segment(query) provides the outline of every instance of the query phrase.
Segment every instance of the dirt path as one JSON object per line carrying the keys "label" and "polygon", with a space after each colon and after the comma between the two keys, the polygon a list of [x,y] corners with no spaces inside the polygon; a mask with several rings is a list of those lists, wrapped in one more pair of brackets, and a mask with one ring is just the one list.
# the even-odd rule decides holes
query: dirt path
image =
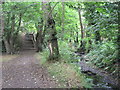
{"label": "dirt path", "polygon": [[57,85],[56,81],[51,78],[48,74],[47,70],[41,66],[39,64],[39,60],[38,60],[34,57],[35,51],[33,50],[26,50],[28,51],[21,52],[19,57],[16,58],[7,62],[3,62],[2,65],[2,88],[51,88],[49,87],[53,88],[57,87]]}

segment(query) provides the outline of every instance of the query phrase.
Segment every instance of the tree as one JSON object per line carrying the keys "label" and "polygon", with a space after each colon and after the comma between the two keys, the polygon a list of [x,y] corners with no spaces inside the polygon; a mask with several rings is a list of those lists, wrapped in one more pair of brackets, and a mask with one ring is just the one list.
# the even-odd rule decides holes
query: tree
{"label": "tree", "polygon": [[59,56],[59,51],[57,37],[56,38],[57,33],[55,27],[55,22],[52,15],[52,11],[51,10],[52,10],[50,4],[48,4],[49,10],[50,8],[50,11],[47,22],[48,26],[48,30],[50,31],[48,31],[50,36],[49,37],[48,41],[48,45],[50,52],[50,54],[49,59],[52,60],[57,59]]}
{"label": "tree", "polygon": [[83,41],[84,39],[84,34],[83,27],[81,14],[81,10],[80,9],[82,8],[79,7],[81,5],[77,4],[79,5],[78,8],[79,18],[80,23],[81,35],[81,39],[80,52],[85,52],[85,42]]}
{"label": "tree", "polygon": [[36,46],[37,52],[42,51],[43,47],[42,49],[43,41],[43,21],[39,22],[38,21],[38,25],[36,25],[37,30],[36,39]]}
{"label": "tree", "polygon": [[65,12],[65,4],[66,3],[62,2],[62,16],[63,14],[62,19],[62,31],[64,31],[64,24]]}

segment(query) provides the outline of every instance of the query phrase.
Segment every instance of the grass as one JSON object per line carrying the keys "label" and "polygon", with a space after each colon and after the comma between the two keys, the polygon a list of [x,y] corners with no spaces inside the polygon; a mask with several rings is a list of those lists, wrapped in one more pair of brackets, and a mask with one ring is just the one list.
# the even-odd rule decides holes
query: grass
{"label": "grass", "polygon": [[13,59],[19,56],[17,55],[0,55],[0,62],[5,62]]}
{"label": "grass", "polygon": [[86,85],[88,85],[88,84],[85,80],[83,75],[77,72],[74,66],[75,65],[73,65],[66,63],[61,62],[57,62],[55,63],[47,64],[48,69],[49,73],[57,79],[60,84],[60,87],[64,88],[67,87],[72,88],[70,87],[74,88],[78,87],[82,88]]}
{"label": "grass", "polygon": [[[72,88],[77,88],[75,87],[83,88],[83,87],[87,88],[91,88],[91,86],[92,84],[87,82],[87,80],[85,76],[81,73],[80,74],[80,70],[76,65],[69,63],[65,62],[67,63],[63,62],[66,60],[61,60],[53,63],[51,62],[47,62],[47,57],[49,53],[46,53],[49,51],[46,51],[42,53],[38,53],[34,56],[36,56],[39,61],[40,59],[40,64],[41,64],[46,67],[47,67],[48,71],[52,77],[56,79],[58,81],[59,85],[58,87],[61,88],[67,88],[65,87]],[[62,57],[61,59],[63,59]]]}

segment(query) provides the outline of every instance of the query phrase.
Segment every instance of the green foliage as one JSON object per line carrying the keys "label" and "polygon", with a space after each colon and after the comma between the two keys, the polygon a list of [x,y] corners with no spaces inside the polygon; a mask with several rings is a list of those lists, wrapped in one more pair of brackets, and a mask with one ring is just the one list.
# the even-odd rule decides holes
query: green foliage
{"label": "green foliage", "polygon": [[[41,64],[43,65],[46,64],[49,56],[49,51],[46,47],[46,50],[45,48],[43,52],[38,52],[40,53],[36,55],[37,58],[41,60],[40,63]],[[38,57],[41,56],[40,58]]]}
{"label": "green foliage", "polygon": [[86,58],[90,59],[90,63],[92,61],[94,64],[101,68],[105,68],[103,69],[107,70],[111,72],[113,72],[117,69],[116,68],[114,64],[118,62],[116,62],[116,57],[117,53],[116,52],[115,44],[111,42],[104,42],[101,44],[93,44],[93,49],[90,51],[91,52],[86,55]]}
{"label": "green foliage", "polygon": [[116,38],[118,23],[117,21],[118,17],[118,7],[117,3],[103,2],[84,2],[85,7],[84,11],[85,10],[84,16],[87,21],[88,21],[87,32],[90,32],[92,37],[93,35],[94,37],[94,33],[97,31],[99,31],[102,38],[110,40],[115,40]]}
{"label": "green foliage", "polygon": [[[58,33],[57,32],[58,36],[57,34],[58,38],[60,38],[66,40],[68,40],[70,37],[73,41],[74,37],[74,34],[72,34],[76,31],[77,31],[78,28],[76,27],[79,25],[77,25],[79,21],[78,20],[78,12],[77,11],[70,8],[66,5],[66,2],[65,5],[65,12],[64,10],[65,14],[63,17],[62,10],[61,12],[62,8],[62,4],[60,2],[55,8],[54,12],[52,13],[57,15],[53,17],[55,17],[56,25],[56,29]],[[62,25],[63,22],[62,19],[64,17],[64,28]],[[64,29],[65,30],[62,30],[62,26]],[[73,14],[70,14],[71,13]]]}
{"label": "green foliage", "polygon": [[[77,57],[73,55],[73,52],[76,51],[75,45],[77,48],[81,48],[79,47],[79,43],[81,40],[84,41],[85,43],[85,49],[87,54],[86,58],[91,59],[89,60],[97,66],[113,73],[117,72],[116,66],[117,68],[116,59],[118,50],[116,48],[118,41],[116,44],[116,40],[118,35],[118,7],[117,3],[111,2],[66,2],[64,3],[65,7],[63,12],[63,7],[61,2],[60,2],[53,8],[53,6],[57,3],[55,2],[51,2],[50,4],[53,9],[51,12],[53,17],[55,21],[56,35],[58,39],[59,48],[60,56],[60,61],[54,63],[49,67],[50,73],[51,71],[53,75],[60,76],[61,80],[61,82],[67,81],[67,76],[69,74],[68,70],[66,75],[65,70],[65,65],[68,65],[70,68],[69,71],[75,71],[76,70],[79,75],[77,76],[81,75],[78,69],[78,67],[74,70],[71,67],[72,65],[70,63],[78,62],[78,61]],[[38,24],[38,22],[42,22],[43,16],[42,3],[40,2],[18,2],[20,3],[14,2],[6,2],[1,6],[3,6],[5,30],[3,37],[3,39],[5,38],[10,39],[13,35],[15,39],[15,43],[14,45],[15,49],[19,49],[20,45],[21,47],[20,39],[17,32],[21,31],[24,32],[32,32],[36,33],[40,28],[35,26],[39,25]],[[41,57],[41,64],[46,64],[49,56],[49,51],[47,47],[43,52],[38,54],[37,57],[40,55]],[[81,10],[82,22],[84,29],[83,28],[84,34],[84,38],[83,40],[81,38],[81,33],[79,20],[78,9],[80,9]],[[49,42],[47,41],[50,36],[49,31],[53,31],[47,27],[47,31],[44,25],[43,28],[45,32],[44,42]],[[12,27],[13,24],[12,19],[15,14],[15,23],[14,27],[15,29],[13,32]],[[95,33],[98,32],[100,36],[99,39],[100,39],[97,44],[95,43],[97,35],[99,35]],[[22,12],[22,16],[20,28],[18,28],[19,26],[20,15]],[[78,41],[77,43],[75,42],[77,37],[78,37]],[[85,81],[91,82],[91,80],[89,79]],[[50,10],[46,13],[48,14]],[[90,87],[89,85],[85,87]],[[89,53],[87,52],[90,51]],[[65,74],[66,76],[63,75]],[[83,81],[84,82],[85,78]],[[63,14],[64,11],[64,15]]]}
{"label": "green foliage", "polygon": [[47,52],[49,52],[48,49],[45,49],[42,53],[38,53],[36,56],[38,60],[39,59],[40,60],[40,64],[41,64],[47,67],[48,70],[51,75],[59,84],[59,86],[57,87],[63,88],[70,87],[75,88],[80,87],[91,88],[92,84],[92,82],[88,79],[90,78],[86,78],[80,71],[80,68],[75,64],[71,64],[71,60],[73,60],[75,62],[74,60],[76,59],[71,59],[74,57],[69,54],[72,54],[71,48],[67,47],[69,48],[65,48],[63,47],[68,46],[68,44],[61,41],[59,41],[60,47],[60,52],[61,56],[60,61],[56,62],[52,63],[54,62],[49,62],[47,61],[49,53]]}
{"label": "green foliage", "polygon": [[79,71],[77,66],[76,68],[76,65],[71,64],[67,63],[59,62],[61,63],[57,62],[55,63],[53,63],[47,66],[50,73],[55,79],[58,79],[56,80],[60,83],[60,87],[65,88],[66,87],[70,87],[74,88],[81,87],[82,88],[83,87],[87,88],[91,88],[92,84],[92,82],[90,83],[88,79],[89,78],[87,78],[80,72],[80,68]]}
{"label": "green foliage", "polygon": [[60,60],[65,61],[63,62],[69,63],[78,62],[78,60],[75,55],[73,55],[74,50],[74,46],[71,45],[66,42],[60,41],[59,42],[59,46],[61,58]]}

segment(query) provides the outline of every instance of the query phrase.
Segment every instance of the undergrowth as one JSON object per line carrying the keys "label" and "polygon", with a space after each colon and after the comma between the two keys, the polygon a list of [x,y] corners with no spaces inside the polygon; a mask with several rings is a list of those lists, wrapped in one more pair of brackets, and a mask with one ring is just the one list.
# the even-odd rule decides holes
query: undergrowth
{"label": "undergrowth", "polygon": [[80,72],[80,68],[75,64],[70,62],[73,62],[74,60],[77,61],[73,58],[72,53],[73,50],[71,48],[67,47],[64,46],[68,46],[68,44],[63,42],[64,43],[59,42],[60,46],[59,44],[60,48],[59,46],[60,52],[60,56],[61,54],[60,60],[53,63],[54,62],[48,62],[47,60],[49,53],[48,49],[46,49],[41,53],[37,54],[38,59],[40,59],[40,64],[42,64],[47,67],[48,71],[53,77],[54,78],[58,81],[60,85],[58,86],[62,88],[68,87],[73,88],[79,88],[77,87],[81,88],[85,87],[86,88],[91,88],[92,84],[92,82],[89,82],[88,78],[87,78]]}
{"label": "undergrowth", "polygon": [[116,49],[114,43],[110,42],[104,42],[100,44],[94,44],[92,45],[93,49],[86,55],[86,59],[89,59],[90,61],[91,62],[95,65],[100,68],[104,68],[104,70],[111,72],[113,74],[117,73],[117,63],[116,56],[117,54]]}

